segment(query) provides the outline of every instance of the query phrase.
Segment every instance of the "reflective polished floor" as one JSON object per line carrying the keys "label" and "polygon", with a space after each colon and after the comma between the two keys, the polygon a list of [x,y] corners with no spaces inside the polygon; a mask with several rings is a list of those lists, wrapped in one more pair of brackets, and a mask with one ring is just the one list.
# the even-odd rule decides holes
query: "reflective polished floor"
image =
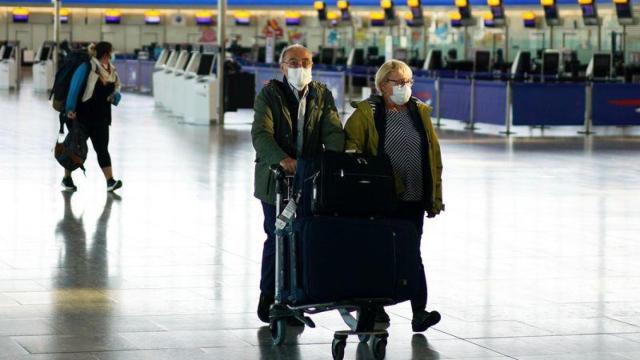
{"label": "reflective polished floor", "polygon": [[[70,194],[60,192],[62,170],[52,157],[58,119],[42,95],[34,95],[27,83],[19,93],[0,93],[0,359],[22,360],[331,359],[332,331],[344,328],[336,312],[313,317],[319,328],[294,331],[281,349],[271,346],[270,333],[255,316],[263,235],[260,203],[251,197],[253,154],[249,130],[251,112],[230,113],[225,127],[188,126],[154,108],[151,97],[126,93],[114,116],[110,144],[115,174],[125,182],[118,195],[108,195],[94,153],[90,151],[86,175],[73,174],[80,191]],[[441,323],[424,334],[413,334],[410,327],[411,307],[404,303],[390,308],[391,322],[387,359],[434,359],[619,360],[640,358],[640,138],[506,138],[447,131],[441,132],[445,170],[444,187],[447,211],[434,220],[426,221],[422,250],[429,282],[429,307],[444,314]],[[372,359],[369,348],[352,340],[347,346],[345,359]]]}

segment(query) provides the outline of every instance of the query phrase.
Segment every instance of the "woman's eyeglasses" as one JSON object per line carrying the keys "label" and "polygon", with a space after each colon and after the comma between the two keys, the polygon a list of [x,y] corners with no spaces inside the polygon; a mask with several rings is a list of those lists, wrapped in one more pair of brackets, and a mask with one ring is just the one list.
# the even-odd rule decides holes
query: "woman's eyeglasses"
{"label": "woman's eyeglasses", "polygon": [[410,86],[411,86],[414,84],[414,80],[412,79],[406,80],[398,79],[400,80],[391,79],[387,79],[387,82],[389,82],[393,84],[391,85],[403,87],[407,85]]}

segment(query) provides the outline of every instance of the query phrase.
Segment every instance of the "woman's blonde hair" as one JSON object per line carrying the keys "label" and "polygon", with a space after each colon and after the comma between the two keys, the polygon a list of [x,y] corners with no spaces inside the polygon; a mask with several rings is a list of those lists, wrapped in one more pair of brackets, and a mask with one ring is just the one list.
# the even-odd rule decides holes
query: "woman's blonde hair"
{"label": "woman's blonde hair", "polygon": [[377,72],[375,78],[375,82],[376,88],[380,93],[383,82],[387,80],[389,74],[394,71],[397,71],[404,76],[411,78],[414,77],[411,68],[405,63],[399,60],[392,59],[387,61],[381,66]]}

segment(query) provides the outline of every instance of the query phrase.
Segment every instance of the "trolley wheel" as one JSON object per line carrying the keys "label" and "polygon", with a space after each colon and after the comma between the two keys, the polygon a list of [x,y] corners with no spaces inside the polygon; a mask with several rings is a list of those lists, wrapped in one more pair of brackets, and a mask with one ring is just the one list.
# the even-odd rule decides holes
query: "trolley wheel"
{"label": "trolley wheel", "polygon": [[283,344],[285,339],[286,333],[286,319],[279,319],[271,321],[270,326],[271,333],[273,342],[274,345],[279,346]]}
{"label": "trolley wheel", "polygon": [[358,335],[358,336],[360,343],[366,343],[370,340],[371,336],[369,335]]}
{"label": "trolley wheel", "polygon": [[332,343],[332,355],[334,360],[343,360],[344,358],[345,349],[346,345],[346,339],[336,338],[335,337]]}
{"label": "trolley wheel", "polygon": [[387,341],[386,337],[378,337],[378,336],[374,338],[371,346],[374,357],[374,359],[379,360],[381,360],[385,358],[386,354],[386,349]]}

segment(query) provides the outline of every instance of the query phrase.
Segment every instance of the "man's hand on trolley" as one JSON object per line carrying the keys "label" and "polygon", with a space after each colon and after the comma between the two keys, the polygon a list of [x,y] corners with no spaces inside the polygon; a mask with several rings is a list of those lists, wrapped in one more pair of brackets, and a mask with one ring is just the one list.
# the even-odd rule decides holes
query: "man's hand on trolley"
{"label": "man's hand on trolley", "polygon": [[280,161],[280,165],[288,175],[292,175],[295,174],[297,164],[296,160],[289,157],[288,157]]}

